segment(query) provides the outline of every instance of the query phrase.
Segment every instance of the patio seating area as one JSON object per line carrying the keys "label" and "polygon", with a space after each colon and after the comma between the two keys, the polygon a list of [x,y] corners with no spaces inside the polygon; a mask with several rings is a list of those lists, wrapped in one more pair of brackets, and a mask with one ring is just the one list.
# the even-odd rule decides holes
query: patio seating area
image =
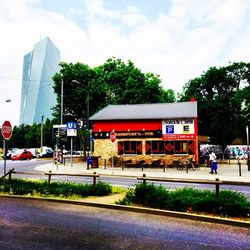
{"label": "patio seating area", "polygon": [[110,168],[112,165],[112,160],[113,162],[113,167],[124,168],[164,168],[168,169],[172,168],[176,168],[179,170],[187,169],[186,168],[187,165],[189,168],[195,169],[192,156],[178,156],[167,155],[161,156],[145,155],[141,155],[131,156],[121,155],[123,156],[116,157],[110,158],[107,163],[107,164]]}

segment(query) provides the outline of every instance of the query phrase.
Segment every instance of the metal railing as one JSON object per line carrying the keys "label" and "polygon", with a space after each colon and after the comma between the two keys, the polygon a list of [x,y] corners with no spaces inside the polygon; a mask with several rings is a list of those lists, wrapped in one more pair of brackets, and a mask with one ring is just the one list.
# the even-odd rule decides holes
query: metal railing
{"label": "metal railing", "polygon": [[98,175],[95,171],[93,174],[74,174],[58,173],[53,173],[50,171],[47,173],[45,173],[43,174],[48,176],[48,182],[50,185],[51,181],[51,177],[54,176],[65,176],[80,177],[92,177],[93,179],[93,186],[96,186],[96,179],[99,178],[99,173]]}
{"label": "metal railing", "polygon": [[146,183],[146,181],[157,182],[167,182],[186,183],[191,183],[204,184],[208,184],[215,185],[215,189],[216,195],[218,198],[219,196],[220,185],[229,185],[246,186],[250,186],[250,182],[229,181],[223,181],[218,179],[220,178],[217,178],[214,180],[193,179],[189,179],[173,178],[168,178],[150,177],[146,177],[146,173],[145,175],[144,173],[142,177],[137,177],[137,180],[142,180],[145,185]]}
{"label": "metal railing", "polygon": [[95,172],[92,175],[91,173],[87,174],[76,174],[58,173],[52,173],[52,171],[47,172],[49,173],[44,172],[46,173],[27,172],[14,171],[14,167],[13,169],[9,170],[5,175],[0,178],[0,179],[4,179],[7,175],[8,177],[8,179],[11,180],[12,174],[25,175],[43,175],[48,176],[48,184],[50,184],[52,179],[52,176],[61,176],[84,177],[92,177],[93,179],[93,186],[96,186],[97,181],[97,177],[98,179],[100,175]]}

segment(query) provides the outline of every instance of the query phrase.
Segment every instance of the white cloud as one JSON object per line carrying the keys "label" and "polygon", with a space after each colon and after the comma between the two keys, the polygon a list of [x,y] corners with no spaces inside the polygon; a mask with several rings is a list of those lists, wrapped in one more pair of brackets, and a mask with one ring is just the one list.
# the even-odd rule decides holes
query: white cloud
{"label": "white cloud", "polygon": [[[42,8],[42,1],[14,0],[10,1],[0,0],[0,30],[3,35],[0,40],[0,85],[1,89],[0,96],[1,107],[0,114],[0,124],[9,115],[14,124],[18,124],[19,103],[21,88],[22,62],[24,54],[30,51],[41,36],[49,36],[61,52],[61,60],[69,62],[79,61],[94,66],[101,64],[110,57],[115,56],[124,60],[130,59],[145,72],[152,72],[161,76],[164,86],[179,91],[188,80],[198,76],[212,66],[224,66],[230,61],[249,61],[250,57],[249,45],[250,41],[250,25],[248,16],[250,5],[249,0],[212,0],[208,1],[192,0],[172,0],[167,13],[160,10],[158,15],[149,16],[144,13],[142,6],[129,2],[125,8],[115,9],[108,9],[103,0],[81,1],[78,6],[68,3],[68,6],[60,6],[60,13],[55,11]],[[11,104],[3,101],[8,97],[12,99]],[[157,0],[154,5],[157,9]]]}

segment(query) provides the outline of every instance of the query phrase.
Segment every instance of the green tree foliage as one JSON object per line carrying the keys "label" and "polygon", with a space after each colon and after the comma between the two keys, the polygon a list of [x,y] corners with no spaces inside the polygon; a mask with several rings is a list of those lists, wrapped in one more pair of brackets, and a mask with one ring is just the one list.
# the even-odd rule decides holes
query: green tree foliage
{"label": "green tree foliage", "polygon": [[[60,63],[61,68],[60,72],[56,73],[53,78],[54,82],[54,90],[57,96],[57,104],[54,110],[54,116],[57,117],[57,123],[60,124],[60,120],[61,94],[61,85],[63,81],[63,103],[64,111],[63,109],[64,117],[64,122],[71,120],[74,118],[80,119],[87,116],[87,105],[88,93],[95,101],[91,103],[90,110],[91,114],[97,102],[98,104],[100,93],[99,86],[93,86],[93,82],[95,78],[95,71],[87,65],[79,63],[73,64],[72,63],[68,64],[64,62]],[[95,95],[93,96],[92,94],[95,90]],[[97,87],[96,90],[92,88]]]}
{"label": "green tree foliage", "polygon": [[[175,101],[175,95],[173,90],[168,90],[166,91],[160,86],[161,82],[159,76],[151,73],[144,73],[139,69],[130,61],[126,63],[119,59],[113,58],[109,58],[104,64],[97,67],[91,68],[88,65],[79,63],[74,64],[60,63],[61,68],[60,72],[56,73],[53,78],[54,82],[54,90],[57,95],[57,104],[54,110],[55,117],[60,118],[61,88],[62,80],[64,87],[64,97],[63,101],[64,105],[64,121],[75,119],[84,119],[86,121],[88,116],[93,114],[102,108],[109,104],[121,104],[167,102],[171,102]],[[88,112],[88,99],[89,101],[89,115]]]}
{"label": "green tree foliage", "polygon": [[[39,148],[41,145],[41,124],[33,124],[32,126],[28,125],[14,126],[12,136],[8,142],[8,148]],[[48,147],[53,147],[52,129],[53,125],[54,122],[47,119],[44,125],[43,126],[43,145],[50,146]]]}
{"label": "green tree foliage", "polygon": [[161,81],[158,75],[150,73],[143,74],[140,69],[136,68],[134,64],[129,60],[127,64],[120,60],[121,59],[110,58],[103,65],[98,67],[98,72],[101,73],[99,78],[100,84],[104,84],[104,89],[106,93],[110,93],[109,97],[108,102],[115,104],[124,104],[149,103],[164,102],[168,102],[175,101],[167,99],[168,96],[160,85]]}
{"label": "green tree foliage", "polygon": [[245,138],[245,127],[249,120],[250,90],[250,64],[241,62],[239,63],[234,63],[228,66],[218,68],[212,67],[202,75],[190,81],[184,85],[183,92],[180,99],[181,101],[188,100],[192,97],[196,98],[198,102],[199,134],[204,135],[209,135],[212,143],[216,144],[225,145],[230,144],[237,137]]}

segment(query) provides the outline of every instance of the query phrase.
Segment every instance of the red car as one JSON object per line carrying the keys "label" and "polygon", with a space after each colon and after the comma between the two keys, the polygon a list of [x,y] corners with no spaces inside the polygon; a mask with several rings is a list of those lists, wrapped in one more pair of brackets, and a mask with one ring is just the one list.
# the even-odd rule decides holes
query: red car
{"label": "red car", "polygon": [[28,159],[30,160],[35,157],[33,155],[30,151],[24,150],[20,151],[19,151],[12,155],[11,158],[12,161],[17,160],[28,160]]}

